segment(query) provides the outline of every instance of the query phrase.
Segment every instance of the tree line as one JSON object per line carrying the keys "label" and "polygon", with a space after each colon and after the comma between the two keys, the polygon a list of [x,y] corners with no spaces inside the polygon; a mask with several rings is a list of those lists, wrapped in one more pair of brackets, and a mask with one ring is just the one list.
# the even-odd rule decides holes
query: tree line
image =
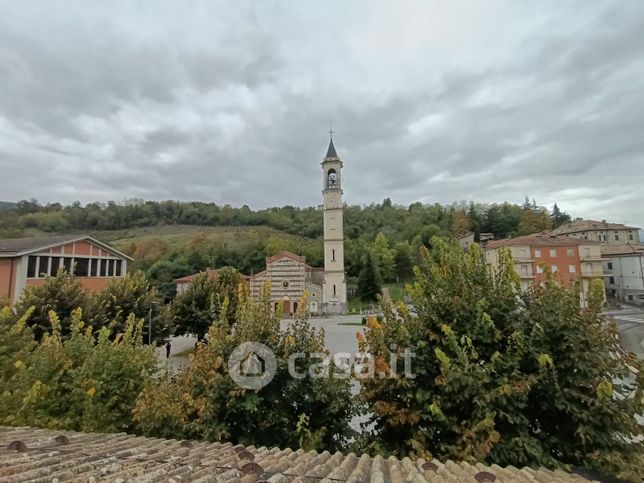
{"label": "tree line", "polygon": [[[126,431],[143,435],[322,450],[348,450],[374,454],[487,462],[492,464],[572,469],[577,467],[638,482],[644,462],[644,446],[636,416],[644,411],[642,363],[619,348],[614,325],[601,311],[603,286],[598,279],[591,286],[588,308],[579,309],[579,286],[564,286],[550,273],[545,283],[522,292],[509,250],[501,250],[499,265],[491,272],[477,246],[464,253],[455,243],[433,237],[430,250],[423,248],[408,292],[412,308],[403,304],[394,308],[385,302],[382,320],[371,319],[358,340],[361,350],[371,355],[371,364],[362,364],[352,377],[361,382],[359,395],[351,395],[351,378],[310,376],[325,366],[331,377],[342,367],[320,365],[319,354],[297,360],[302,379],[289,377],[288,358],[296,352],[328,354],[323,333],[311,327],[303,312],[287,330],[280,330],[280,309],[273,310],[267,286],[258,300],[251,299],[242,283],[234,289],[234,271],[230,270],[219,285],[202,275],[193,289],[179,296],[181,317],[201,317],[208,330],[187,366],[174,375],[165,371],[145,342],[145,320],[128,305],[146,297],[111,288],[111,297],[99,296],[104,312],[97,317],[72,303],[44,306],[47,301],[26,297],[13,311],[5,307],[0,313],[0,423],[96,431]],[[276,356],[276,374],[270,385],[252,391],[235,385],[225,366],[234,348],[247,341],[262,341]],[[403,367],[406,348],[414,353],[411,378],[392,367]],[[358,433],[349,423],[359,414],[366,420]],[[53,284],[46,293],[55,294],[57,285]],[[641,369],[635,378],[631,368]]]}

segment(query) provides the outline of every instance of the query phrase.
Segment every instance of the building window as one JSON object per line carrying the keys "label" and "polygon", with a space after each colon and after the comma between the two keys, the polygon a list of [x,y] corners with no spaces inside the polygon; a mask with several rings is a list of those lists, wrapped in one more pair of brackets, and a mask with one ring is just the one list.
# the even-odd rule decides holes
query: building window
{"label": "building window", "polygon": [[617,242],[619,239],[619,235],[617,233],[614,235],[614,238]]}
{"label": "building window", "polygon": [[45,276],[49,274],[49,257],[47,256],[40,256],[39,259],[38,273],[38,277],[40,277]]}
{"label": "building window", "polygon": [[116,271],[115,276],[121,276],[123,275],[122,270],[122,260],[116,260],[115,264],[116,268]]}
{"label": "building window", "polygon": [[98,273],[98,260],[96,259],[91,259],[90,261],[90,265],[89,276],[92,277],[96,277]]}
{"label": "building window", "polygon": [[28,260],[27,275],[28,278],[34,278],[38,275],[36,275],[37,261],[37,257],[35,256],[29,256]]}
{"label": "building window", "polygon": [[576,273],[576,266],[571,264],[570,266],[569,264],[569,273]]}
{"label": "building window", "polygon": [[556,257],[557,253],[556,254],[556,250],[555,248],[551,248],[550,251],[550,257]]}
{"label": "building window", "polygon": [[634,240],[634,237],[632,233],[629,233],[629,240],[632,240],[630,241]]}
{"label": "building window", "polygon": [[85,258],[77,258],[75,261],[74,275],[81,277],[87,277],[89,273],[89,259]]}
{"label": "building window", "polygon": [[613,268],[613,263],[611,262],[607,262],[607,268],[608,270],[612,270]]}
{"label": "building window", "polygon": [[535,249],[535,257],[541,257],[541,249]]}
{"label": "building window", "polygon": [[537,265],[536,269],[536,273],[541,274],[544,272],[543,266],[541,265]]}
{"label": "building window", "polygon": [[569,257],[573,257],[574,255],[574,249],[570,248],[568,248],[567,251],[567,256]]}
{"label": "building window", "polygon": [[336,286],[334,283],[333,288],[333,295],[336,296]]}
{"label": "building window", "polygon": [[599,236],[597,237],[600,242],[602,240],[602,236],[601,235],[597,235]]}
{"label": "building window", "polygon": [[551,268],[552,272],[554,273],[558,272],[558,266],[556,265],[552,265]]}
{"label": "building window", "polygon": [[72,272],[72,258],[67,257],[63,257],[62,262],[65,269],[68,274],[71,274]]}
{"label": "building window", "polygon": [[609,284],[614,285],[615,283],[615,278],[612,276],[610,276],[609,279]]}
{"label": "building window", "polygon": [[107,260],[106,260],[102,259],[104,260],[99,260],[100,262],[100,266],[99,275],[100,277],[104,277],[107,276]]}
{"label": "building window", "polygon": [[336,261],[335,254],[335,249],[332,249],[332,261]]}
{"label": "building window", "polygon": [[60,257],[52,257],[51,260],[51,269],[49,273],[53,276],[57,275],[58,272],[60,267]]}

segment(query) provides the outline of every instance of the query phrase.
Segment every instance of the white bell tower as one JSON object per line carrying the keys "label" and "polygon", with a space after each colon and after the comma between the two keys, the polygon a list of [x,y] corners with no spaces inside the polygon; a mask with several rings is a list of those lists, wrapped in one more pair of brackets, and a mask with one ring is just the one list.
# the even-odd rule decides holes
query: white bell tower
{"label": "white bell tower", "polygon": [[327,153],[322,162],[323,178],[323,210],[324,232],[324,277],[322,307],[322,312],[328,314],[345,314],[347,310],[347,293],[344,263],[344,245],[342,187],[342,179],[341,172],[343,164],[336,152],[332,138],[333,131],[331,129],[330,134],[331,138]]}

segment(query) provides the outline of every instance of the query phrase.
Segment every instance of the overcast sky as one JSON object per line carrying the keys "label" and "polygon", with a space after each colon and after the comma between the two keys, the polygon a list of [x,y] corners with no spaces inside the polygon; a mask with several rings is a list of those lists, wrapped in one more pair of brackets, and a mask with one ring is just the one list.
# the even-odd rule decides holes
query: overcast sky
{"label": "overcast sky", "polygon": [[343,182],[347,203],[369,203],[389,197],[396,203],[457,201],[522,202],[526,195],[549,207],[555,202],[572,215],[644,226],[644,1],[373,1],[153,1],[0,1],[0,200],[36,198],[43,202],[102,201],[131,198],[197,200],[253,206],[319,205],[322,178],[319,164],[328,144],[329,121],[333,120],[335,147],[345,163]]}

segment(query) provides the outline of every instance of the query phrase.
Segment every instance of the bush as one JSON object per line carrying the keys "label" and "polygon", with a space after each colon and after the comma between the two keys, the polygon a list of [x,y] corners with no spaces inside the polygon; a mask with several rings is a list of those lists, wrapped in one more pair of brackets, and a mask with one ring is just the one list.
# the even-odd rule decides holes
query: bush
{"label": "bush", "polygon": [[[341,447],[353,433],[348,424],[356,410],[351,401],[349,379],[312,379],[308,375],[303,379],[292,378],[288,371],[288,357],[295,352],[312,352],[325,353],[323,334],[311,328],[307,320],[299,320],[292,323],[286,333],[280,330],[280,311],[272,314],[269,291],[266,286],[260,301],[255,302],[242,289],[236,313],[236,327],[232,330],[226,318],[226,310],[221,310],[221,318],[210,326],[207,342],[199,345],[188,366],[172,378],[167,378],[158,385],[149,387],[140,397],[134,412],[139,430],[147,435],[165,437],[203,438],[212,441],[230,441],[236,444],[277,446],[284,447],[333,450]],[[261,342],[272,350],[277,360],[276,374],[268,385],[258,390],[242,389],[231,379],[225,364],[235,347],[249,341]],[[304,370],[316,361],[309,358],[300,361]]]}

